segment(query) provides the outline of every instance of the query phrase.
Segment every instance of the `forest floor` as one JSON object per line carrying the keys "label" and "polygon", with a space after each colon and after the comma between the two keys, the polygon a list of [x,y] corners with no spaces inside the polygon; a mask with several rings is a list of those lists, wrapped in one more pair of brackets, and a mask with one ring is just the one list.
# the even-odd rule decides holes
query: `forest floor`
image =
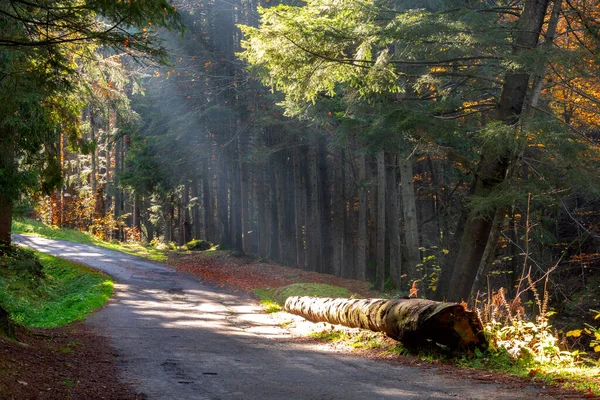
{"label": "forest floor", "polygon": [[116,365],[116,356],[107,339],[94,333],[82,323],[74,323],[65,327],[48,329],[31,329],[17,328],[16,334],[18,341],[0,338],[0,399],[20,400],[27,399],[61,400],[68,399],[86,399],[131,400],[144,398],[135,393],[129,386],[119,381]]}
{"label": "forest floor", "polygon": [[[0,399],[142,399],[144,395],[137,394],[125,383],[118,381],[117,366],[120,362],[119,357],[106,338],[94,334],[86,324],[76,323],[63,328],[38,330],[17,330],[18,342],[0,339]],[[192,275],[204,282],[236,292],[251,293],[256,289],[275,288],[295,283],[321,283],[344,287],[365,297],[376,297],[382,294],[370,290],[370,283],[352,280],[261,262],[243,257],[234,257],[226,252],[209,252],[211,253],[174,254],[168,259],[170,267],[187,275]],[[513,377],[482,370],[460,369],[453,364],[429,359],[419,356],[391,354],[382,348],[365,348],[357,350],[349,347],[298,334],[292,334],[291,340],[330,352],[347,353],[370,359],[384,359],[390,362],[428,369],[432,367],[450,377],[467,377],[475,383],[497,384],[517,390],[533,385],[543,389],[538,395],[554,398],[592,398],[588,394],[555,387],[547,387],[545,382]],[[314,325],[297,317],[294,321],[295,333]]]}

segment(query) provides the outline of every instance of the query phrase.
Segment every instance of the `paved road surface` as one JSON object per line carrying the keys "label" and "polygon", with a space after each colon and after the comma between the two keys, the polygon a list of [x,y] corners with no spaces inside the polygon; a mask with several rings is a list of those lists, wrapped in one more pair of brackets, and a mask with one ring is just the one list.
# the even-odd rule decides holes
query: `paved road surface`
{"label": "paved road surface", "polygon": [[435,368],[420,368],[364,359],[354,356],[315,350],[314,346],[292,342],[287,332],[281,328],[250,299],[183,276],[163,265],[121,253],[92,246],[28,236],[15,235],[16,242],[47,253],[84,263],[107,273],[115,278],[115,294],[105,307],[88,318],[88,322],[97,333],[109,337],[119,356],[122,380],[133,383],[134,389],[152,399],[184,400],[189,399],[286,399],[505,399],[535,398],[538,392],[535,388],[516,389],[466,379],[466,373],[459,378],[438,372]]}

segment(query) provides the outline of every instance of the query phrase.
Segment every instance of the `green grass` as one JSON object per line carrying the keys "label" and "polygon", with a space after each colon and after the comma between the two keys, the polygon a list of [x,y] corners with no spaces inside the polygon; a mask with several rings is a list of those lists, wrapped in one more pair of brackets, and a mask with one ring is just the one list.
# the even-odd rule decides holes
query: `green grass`
{"label": "green grass", "polygon": [[[64,325],[83,318],[92,311],[104,305],[112,293],[113,287],[112,279],[106,275],[81,265],[41,253],[37,253],[23,249],[18,249],[13,256],[1,256],[0,261],[0,303],[9,313],[15,322],[30,327],[55,327]],[[35,272],[35,267],[25,268],[28,263],[32,263],[35,256],[38,256],[43,267],[41,275]]]}
{"label": "green grass", "polygon": [[120,242],[108,242],[100,240],[85,232],[71,229],[61,229],[43,224],[42,222],[30,219],[23,219],[19,220],[13,220],[12,227],[12,233],[31,234],[47,238],[67,241],[99,246],[105,248],[118,251],[156,261],[163,262],[167,260],[167,251],[158,249],[149,245],[118,243]]}
{"label": "green grass", "polygon": [[541,363],[525,359],[512,360],[506,352],[485,352],[470,358],[465,357],[456,361],[457,366],[492,371],[514,376],[532,378],[538,381],[542,381],[548,384],[561,386],[566,388],[570,388],[590,393],[596,396],[600,395],[600,365],[593,367],[582,364],[577,364],[565,366],[559,366],[546,363]]}
{"label": "green grass", "polygon": [[344,298],[350,298],[353,294],[345,288],[341,287],[324,284],[306,283],[298,283],[278,288],[261,288],[254,291],[259,298],[264,310],[269,313],[283,311],[283,307],[287,298],[291,296],[306,296],[321,297]]}

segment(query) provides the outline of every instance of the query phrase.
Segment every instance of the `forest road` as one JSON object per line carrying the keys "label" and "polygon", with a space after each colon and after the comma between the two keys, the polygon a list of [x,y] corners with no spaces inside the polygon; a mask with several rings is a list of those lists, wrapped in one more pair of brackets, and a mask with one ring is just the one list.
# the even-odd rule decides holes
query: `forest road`
{"label": "forest road", "polygon": [[363,359],[356,356],[319,350],[309,344],[292,342],[288,332],[279,326],[248,296],[214,287],[182,275],[164,265],[114,251],[87,245],[15,234],[15,242],[43,252],[85,264],[111,275],[115,280],[115,294],[105,307],[89,316],[86,323],[96,332],[109,338],[119,357],[120,377],[149,399],[185,400],[190,399],[362,399],[520,399],[538,397],[541,391],[532,387],[511,387],[468,379],[467,372],[456,377],[432,367],[426,368],[394,364],[383,361]]}

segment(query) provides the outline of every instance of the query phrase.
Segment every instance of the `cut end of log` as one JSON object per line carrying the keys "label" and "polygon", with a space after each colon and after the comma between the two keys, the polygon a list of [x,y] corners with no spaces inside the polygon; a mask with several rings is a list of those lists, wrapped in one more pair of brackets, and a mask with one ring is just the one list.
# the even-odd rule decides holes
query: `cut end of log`
{"label": "cut end of log", "polygon": [[326,322],[354,328],[361,328],[383,333],[410,346],[419,346],[431,341],[456,350],[465,350],[478,346],[486,346],[482,325],[476,313],[465,310],[463,306],[457,303],[445,303],[421,299],[345,299],[305,297],[292,296],[288,298],[285,304],[285,310],[314,322]]}

